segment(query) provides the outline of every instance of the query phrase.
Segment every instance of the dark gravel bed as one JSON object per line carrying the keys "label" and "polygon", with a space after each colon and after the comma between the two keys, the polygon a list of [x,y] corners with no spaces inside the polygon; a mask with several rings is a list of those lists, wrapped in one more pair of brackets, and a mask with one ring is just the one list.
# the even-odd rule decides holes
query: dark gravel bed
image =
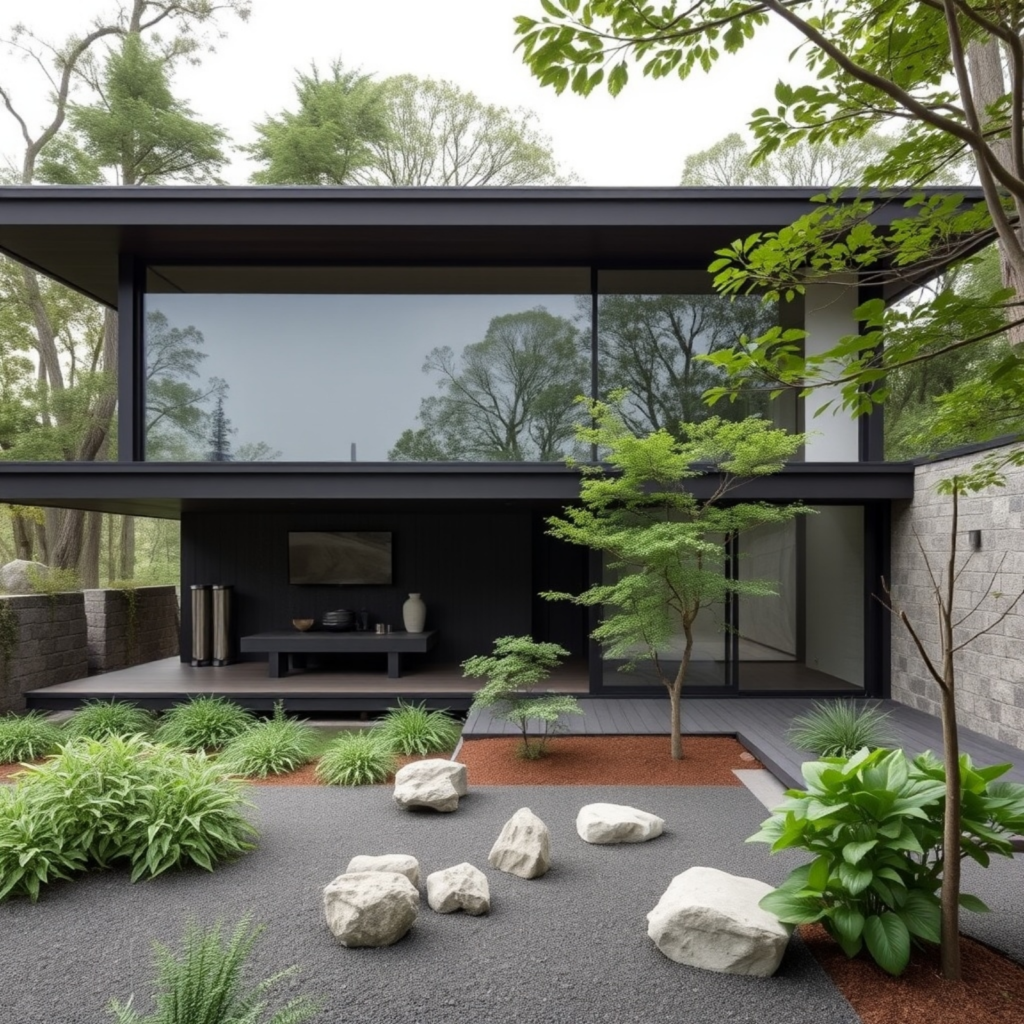
{"label": "dark gravel bed", "polygon": [[[672,963],[647,939],[645,917],[675,874],[697,863],[778,883],[795,861],[789,856],[768,857],[764,846],[743,844],[766,814],[746,789],[704,788],[493,787],[474,790],[454,815],[401,812],[386,789],[251,788],[262,836],[258,850],[212,874],[192,870],[132,886],[124,872],[100,873],[51,887],[36,906],[20,900],[0,904],[0,1024],[73,1024],[109,1020],[103,1009],[110,998],[135,994],[138,1008],[150,1009],[151,940],[175,944],[189,914],[207,924],[221,917],[232,926],[247,910],[267,926],[250,963],[253,980],[298,963],[301,974],[285,983],[287,992],[321,998],[326,1006],[317,1021],[368,1024],[454,1024],[584,1022],[588,1024],[742,1022],[856,1024],[858,1019],[797,938],[793,940],[778,975],[765,980],[711,974]],[[489,875],[493,910],[486,918],[434,914],[424,901],[413,932],[392,948],[352,951],[338,945],[324,924],[320,891],[355,854],[413,853],[425,874],[468,859]],[[491,870],[485,858],[503,822],[520,806],[529,805],[551,827],[554,867],[543,879],[526,881]],[[667,834],[647,844],[601,847],[585,845],[575,834],[574,817],[582,804],[602,800],[630,803],[666,818]],[[1012,876],[996,867],[982,885],[971,886],[998,909],[986,926],[1006,928],[1010,905],[1021,906],[1019,863]]]}

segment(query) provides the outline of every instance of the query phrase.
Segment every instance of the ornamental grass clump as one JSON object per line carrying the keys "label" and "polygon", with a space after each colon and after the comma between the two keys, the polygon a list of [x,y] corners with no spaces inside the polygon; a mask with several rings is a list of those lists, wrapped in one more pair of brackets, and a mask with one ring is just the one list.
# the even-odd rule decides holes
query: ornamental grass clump
{"label": "ornamental grass clump", "polygon": [[83,869],[129,865],[132,882],[192,863],[208,870],[253,848],[254,828],[242,814],[241,784],[226,777],[204,754],[193,755],[152,744],[139,735],[73,740],[40,766],[28,766],[13,786],[0,788],[0,898],[23,894],[37,900],[42,885],[56,878],[69,878]]}
{"label": "ornamental grass clump", "polygon": [[324,784],[354,786],[382,783],[396,770],[397,760],[391,748],[372,732],[355,732],[340,736],[329,745],[319,760],[316,769],[317,778]]}
{"label": "ornamental grass clump", "polygon": [[59,727],[50,722],[46,715],[37,711],[30,711],[23,714],[8,714],[0,717],[0,764],[22,762],[45,756],[56,751],[63,738],[63,734]]}
{"label": "ornamental grass clump", "polygon": [[223,747],[236,737],[254,726],[256,719],[250,712],[234,702],[218,696],[200,696],[174,706],[162,716],[156,735],[158,741],[187,751],[216,750]]}
{"label": "ornamental grass clump", "polygon": [[97,740],[112,736],[147,735],[152,732],[155,722],[153,714],[132,703],[112,699],[108,701],[95,699],[85,701],[73,714],[64,725],[65,737],[71,739],[87,738]]}
{"label": "ornamental grass clump", "polygon": [[319,1011],[317,1004],[301,995],[271,1014],[268,993],[282,981],[296,973],[298,968],[292,966],[252,986],[244,985],[242,974],[253,947],[264,927],[252,925],[246,915],[228,938],[223,936],[221,921],[205,931],[192,920],[186,926],[179,952],[158,943],[153,943],[157,969],[155,1011],[143,1018],[132,1006],[134,995],[124,1004],[112,999],[108,1011],[118,1024],[278,1024],[301,1024]]}
{"label": "ornamental grass clump", "polygon": [[[788,790],[786,799],[748,842],[770,843],[772,853],[787,849],[805,850],[814,859],[793,871],[780,887],[761,899],[760,906],[790,924],[820,922],[850,958],[865,949],[882,969],[896,976],[908,965],[911,942],[940,943],[940,890],[944,866],[943,832],[946,782],[944,766],[928,753],[909,760],[902,750],[862,749],[851,758],[825,758],[802,765],[807,790]],[[976,769],[965,754],[960,759],[962,794],[961,835],[957,859],[969,857],[986,868],[992,855],[1012,856],[1012,836],[1024,830],[1024,785],[997,780],[1012,767],[1008,764]],[[974,912],[987,909],[979,898],[962,893],[959,905]]]}
{"label": "ornamental grass clump", "polygon": [[[547,679],[569,653],[557,644],[536,642],[529,636],[506,636],[495,639],[493,655],[472,657],[461,664],[466,678],[486,678],[486,684],[477,692],[470,710],[488,708],[495,717],[512,722],[520,728],[523,739],[518,751],[520,757],[532,760],[543,756],[550,738],[558,728],[560,717],[568,714],[583,715],[583,710],[574,697],[560,694],[533,694],[532,688]],[[528,727],[531,721],[542,722],[542,732],[531,741]]]}
{"label": "ornamental grass clump", "polygon": [[894,746],[895,740],[889,721],[890,715],[874,706],[859,704],[849,700],[833,700],[815,703],[811,711],[794,719],[787,733],[788,741],[800,749],[809,751],[817,757],[833,757],[848,758],[864,747],[871,749]]}
{"label": "ornamental grass clump", "polygon": [[282,703],[277,701],[272,719],[258,724],[235,737],[223,750],[218,759],[218,766],[226,773],[243,776],[261,778],[293,771],[308,763],[312,758],[316,740],[309,726],[284,714]]}
{"label": "ornamental grass clump", "polygon": [[388,709],[385,715],[374,727],[374,732],[398,755],[426,755],[440,753],[452,753],[461,735],[461,724],[445,711],[427,709],[425,703],[407,704],[399,700],[397,707]]}

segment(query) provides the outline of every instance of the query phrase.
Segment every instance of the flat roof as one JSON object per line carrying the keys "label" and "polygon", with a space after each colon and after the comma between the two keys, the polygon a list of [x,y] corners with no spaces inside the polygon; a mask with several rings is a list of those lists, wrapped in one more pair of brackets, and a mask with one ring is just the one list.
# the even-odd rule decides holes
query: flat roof
{"label": "flat roof", "polygon": [[[13,504],[75,508],[113,513],[176,519],[187,511],[305,510],[332,511],[344,509],[394,507],[406,504],[422,511],[454,508],[545,507],[575,503],[579,497],[579,471],[558,463],[225,463],[3,462],[4,500]],[[803,501],[809,503],[852,504],[867,500],[912,499],[915,467],[910,463],[800,463],[790,463],[779,473],[744,481],[729,497],[745,500]],[[717,473],[690,480],[686,487],[699,497],[710,495],[720,481]]]}
{"label": "flat roof", "polygon": [[[776,230],[812,210],[823,189],[802,187],[696,188],[586,188],[582,187],[368,188],[301,186],[146,186],[0,186],[0,251],[114,308],[117,304],[118,259],[121,253],[149,262],[416,264],[485,265],[677,266],[704,269],[716,250],[752,233]],[[883,223],[905,214],[903,194],[871,192],[862,195],[882,201],[872,219]],[[980,188],[928,190],[932,193],[964,194],[969,202],[982,200]]]}

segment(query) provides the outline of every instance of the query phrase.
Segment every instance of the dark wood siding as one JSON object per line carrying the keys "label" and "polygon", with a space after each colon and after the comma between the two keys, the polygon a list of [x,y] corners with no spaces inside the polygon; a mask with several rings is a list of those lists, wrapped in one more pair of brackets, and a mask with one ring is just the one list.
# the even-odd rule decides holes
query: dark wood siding
{"label": "dark wood siding", "polygon": [[[534,594],[544,586],[561,584],[580,577],[572,562],[583,562],[579,552],[564,545],[557,556],[551,553],[551,539],[544,539],[541,576],[534,585],[536,517],[531,510],[460,512],[383,511],[377,512],[184,512],[182,519],[182,660],[190,656],[191,630],[190,585],[226,583],[234,586],[234,635],[286,628],[294,617],[319,617],[334,608],[368,609],[376,619],[401,629],[401,605],[410,592],[420,592],[428,609],[428,627],[439,631],[438,647],[426,657],[437,663],[459,662],[474,654],[486,653],[497,635],[535,633],[538,639],[554,639],[578,651],[582,629],[575,609],[533,622],[539,607]],[[392,531],[394,559],[393,586],[292,586],[288,584],[288,531]]]}

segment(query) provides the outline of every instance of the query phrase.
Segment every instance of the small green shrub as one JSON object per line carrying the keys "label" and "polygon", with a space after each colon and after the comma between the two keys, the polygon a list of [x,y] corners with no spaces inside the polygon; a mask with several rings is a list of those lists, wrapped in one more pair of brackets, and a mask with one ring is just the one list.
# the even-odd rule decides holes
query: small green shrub
{"label": "small green shrub", "polygon": [[[495,640],[493,654],[471,658],[462,663],[464,677],[487,679],[475,696],[470,710],[488,708],[495,717],[514,723],[520,728],[522,739],[517,755],[526,759],[536,759],[544,755],[548,741],[558,728],[561,715],[584,715],[583,709],[573,696],[558,694],[533,694],[533,687],[549,678],[551,673],[569,653],[557,644],[536,642],[529,636],[504,636]],[[531,742],[528,728],[531,721],[542,722],[542,732]]]}
{"label": "small green shrub", "polygon": [[423,755],[452,752],[459,741],[461,730],[460,724],[445,711],[427,709],[425,704],[407,704],[399,700],[398,707],[390,708],[373,729],[379,736],[396,754],[411,755]]}
{"label": "small green shrub", "polygon": [[278,702],[272,719],[258,724],[237,736],[224,748],[217,762],[223,771],[243,776],[263,778],[293,771],[312,760],[315,738],[309,726],[297,720],[286,718],[282,705]]}
{"label": "small green shrub", "polygon": [[[772,853],[791,848],[807,851],[814,859],[791,873],[783,884],[761,900],[761,906],[784,922],[796,924],[819,921],[851,958],[865,948],[883,970],[898,975],[907,966],[911,941],[940,942],[940,898],[945,782],[943,766],[928,753],[909,761],[902,750],[862,749],[851,758],[827,758],[802,765],[807,791],[789,790],[786,799],[748,842],[770,843]],[[976,769],[965,754],[960,758],[962,779],[962,835],[958,855],[988,866],[992,854],[1012,856],[1011,836],[1024,828],[1024,785],[994,781],[1011,768],[1010,764]],[[978,898],[963,894],[959,903],[969,910],[987,910]]]}
{"label": "small green shrub", "polygon": [[0,717],[0,764],[27,761],[53,753],[63,738],[61,730],[49,720],[45,714],[37,711],[30,711],[24,714],[8,714]]}
{"label": "small green shrub", "polygon": [[86,738],[98,740],[111,736],[147,735],[153,730],[155,721],[153,714],[132,703],[115,700],[105,701],[96,699],[85,701],[64,724],[65,737],[72,739]]}
{"label": "small green shrub", "polygon": [[162,716],[156,734],[157,741],[188,751],[219,749],[254,725],[256,720],[251,713],[234,702],[218,696],[201,696],[176,705]]}
{"label": "small green shrub", "polygon": [[255,830],[242,814],[241,784],[226,777],[204,754],[192,755],[150,743],[140,736],[110,736],[103,740],[81,739],[69,743],[42,765],[29,766],[12,787],[4,787],[0,804],[0,899],[10,894],[26,894],[36,900],[41,883],[69,876],[87,867],[107,868],[123,862],[129,865],[133,882],[191,863],[212,871],[215,865],[251,849]]}
{"label": "small green shrub", "polygon": [[395,770],[397,763],[395,756],[390,748],[371,732],[354,732],[339,737],[329,745],[317,764],[316,773],[321,782],[331,785],[357,786],[384,782]]}
{"label": "small green shrub", "polygon": [[111,1000],[109,1011],[118,1024],[261,1024],[299,1024],[315,1015],[320,1007],[305,997],[296,997],[266,1019],[269,1006],[266,994],[285,978],[297,972],[294,966],[278,973],[252,987],[243,986],[242,973],[255,942],[263,929],[251,926],[248,915],[239,922],[230,937],[224,938],[220,921],[207,931],[191,921],[186,925],[179,953],[159,943],[154,944],[157,975],[154,1013],[144,1017],[132,1008],[133,996],[124,1004]]}
{"label": "small green shrub", "polygon": [[797,748],[809,751],[817,757],[835,757],[848,758],[864,747],[872,749],[893,746],[895,741],[889,722],[889,715],[870,705],[863,705],[850,700],[832,700],[815,703],[811,711],[794,719],[787,733],[787,738]]}

